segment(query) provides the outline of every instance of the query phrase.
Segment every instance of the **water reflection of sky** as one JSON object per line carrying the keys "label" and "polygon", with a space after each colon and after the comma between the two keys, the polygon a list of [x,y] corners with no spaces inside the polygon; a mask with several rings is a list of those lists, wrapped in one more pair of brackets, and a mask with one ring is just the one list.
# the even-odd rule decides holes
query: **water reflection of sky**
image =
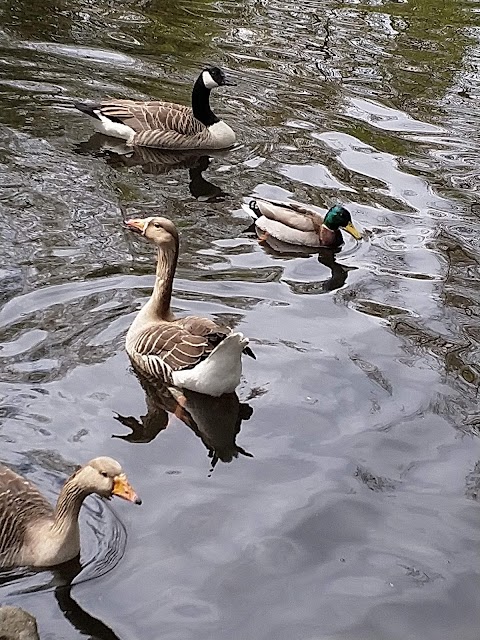
{"label": "water reflection of sky", "polygon": [[[180,639],[224,638],[381,640],[419,638],[476,640],[477,557],[478,526],[474,511],[478,488],[478,214],[476,210],[478,139],[478,36],[470,3],[446,2],[335,5],[310,1],[297,8],[283,3],[144,2],[137,5],[80,2],[35,4],[2,0],[0,152],[1,290],[1,460],[21,469],[53,499],[68,465],[105,453],[120,459],[145,503],[135,513],[117,502],[114,519],[83,512],[87,558],[94,557],[98,532],[107,555],[117,519],[127,528],[126,553],[110,572],[72,587],[71,596],[120,637]],[[175,417],[157,437],[134,445],[121,439],[116,415],[139,417],[147,415],[145,392],[130,371],[122,337],[154,281],[152,248],[125,235],[120,223],[124,215],[161,213],[175,219],[181,231],[181,250],[173,303],[179,313],[200,313],[226,320],[250,336],[258,360],[246,362],[238,399],[254,408],[251,417],[243,422],[235,443],[255,455],[217,464],[210,478],[205,439]],[[74,99],[96,99],[104,95],[170,98],[186,102],[199,67],[215,60],[226,67],[239,86],[216,92],[211,103],[238,132],[239,144],[231,153],[213,158],[208,166],[178,164],[163,170],[160,158],[130,158],[111,148],[89,146],[90,124],[68,107]],[[301,200],[323,209],[337,201],[345,203],[368,238],[362,244],[346,243],[334,261],[349,271],[343,283],[325,292],[332,270],[316,257],[269,251],[258,244],[239,205],[255,195]],[[79,637],[49,591],[22,597],[10,595],[33,580],[23,575],[0,587],[1,598],[19,603],[37,616],[43,635]],[[47,461],[58,456],[66,463],[52,471]],[[104,572],[92,562],[91,577]]]}

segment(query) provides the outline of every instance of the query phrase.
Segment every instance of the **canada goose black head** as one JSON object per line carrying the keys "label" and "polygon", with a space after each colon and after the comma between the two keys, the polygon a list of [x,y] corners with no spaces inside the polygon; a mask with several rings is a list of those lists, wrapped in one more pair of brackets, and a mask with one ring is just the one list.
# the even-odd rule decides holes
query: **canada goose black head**
{"label": "canada goose black head", "polygon": [[211,66],[212,67],[207,67],[203,70],[201,75],[204,86],[208,89],[212,89],[221,86],[236,86],[236,84],[232,81],[227,80],[226,76],[223,70],[219,67]]}

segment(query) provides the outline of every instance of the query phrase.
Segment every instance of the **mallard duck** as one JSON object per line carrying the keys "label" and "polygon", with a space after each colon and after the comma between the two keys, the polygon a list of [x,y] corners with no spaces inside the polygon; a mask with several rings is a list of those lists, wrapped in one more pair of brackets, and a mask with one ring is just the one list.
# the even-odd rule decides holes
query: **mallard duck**
{"label": "mallard duck", "polygon": [[19,607],[7,606],[0,606],[0,640],[39,640],[38,630],[35,618],[29,613]]}
{"label": "mallard duck", "polygon": [[312,208],[294,201],[279,201],[257,198],[246,205],[241,206],[254,219],[256,228],[262,232],[258,236],[263,240],[267,240],[269,235],[284,243],[312,247],[334,247],[343,244],[343,239],[340,231],[341,227],[359,241],[362,237],[361,233],[353,225],[350,212],[344,207],[337,205],[328,210],[324,218]]}
{"label": "mallard duck", "polygon": [[75,107],[92,118],[94,124],[97,130],[105,135],[124,139],[128,145],[146,146],[166,149],[223,149],[234,145],[236,137],[234,131],[214,114],[210,107],[210,91],[216,87],[236,84],[227,80],[223,71],[217,67],[208,67],[201,72],[193,86],[191,107],[163,101],[108,100],[92,104],[76,102]]}
{"label": "mallard duck", "polygon": [[63,563],[77,556],[80,551],[80,539],[78,517],[81,506],[85,498],[92,493],[108,498],[115,495],[137,504],[141,503],[117,461],[108,457],[97,457],[81,467],[68,478],[61,491],[54,509],[36,487],[6,466],[0,465],[0,567],[22,566],[47,567]]}
{"label": "mallard duck", "polygon": [[173,222],[163,217],[150,217],[143,219],[131,219],[124,222],[127,228],[151,241],[158,248],[158,257],[155,283],[152,295],[135,318],[126,335],[126,350],[134,366],[149,378],[215,397],[233,391],[239,385],[242,369],[241,357],[243,352],[255,358],[243,334],[220,325],[209,319],[195,316],[176,319],[171,309],[171,301],[173,282],[179,252],[179,239],[177,230]]}

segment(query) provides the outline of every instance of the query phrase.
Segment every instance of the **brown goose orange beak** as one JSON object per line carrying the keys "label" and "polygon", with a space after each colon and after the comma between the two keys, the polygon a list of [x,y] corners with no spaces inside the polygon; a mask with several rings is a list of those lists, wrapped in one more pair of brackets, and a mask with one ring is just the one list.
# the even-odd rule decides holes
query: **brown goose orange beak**
{"label": "brown goose orange beak", "polygon": [[142,219],[130,219],[124,221],[125,227],[134,232],[139,234],[144,235],[147,225],[146,221]]}
{"label": "brown goose orange beak", "polygon": [[138,505],[142,504],[142,501],[137,495],[133,488],[128,481],[125,474],[121,474],[114,477],[114,483],[112,491],[112,495],[120,497],[128,501],[133,502]]}

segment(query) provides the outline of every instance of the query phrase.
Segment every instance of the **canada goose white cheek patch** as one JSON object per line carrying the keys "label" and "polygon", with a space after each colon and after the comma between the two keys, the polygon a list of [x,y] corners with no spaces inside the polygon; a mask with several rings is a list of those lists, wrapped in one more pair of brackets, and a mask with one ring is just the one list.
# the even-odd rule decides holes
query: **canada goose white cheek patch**
{"label": "canada goose white cheek patch", "polygon": [[211,74],[207,71],[203,71],[202,75],[202,79],[204,84],[207,89],[211,89],[215,88],[219,86],[216,81],[212,78]]}

